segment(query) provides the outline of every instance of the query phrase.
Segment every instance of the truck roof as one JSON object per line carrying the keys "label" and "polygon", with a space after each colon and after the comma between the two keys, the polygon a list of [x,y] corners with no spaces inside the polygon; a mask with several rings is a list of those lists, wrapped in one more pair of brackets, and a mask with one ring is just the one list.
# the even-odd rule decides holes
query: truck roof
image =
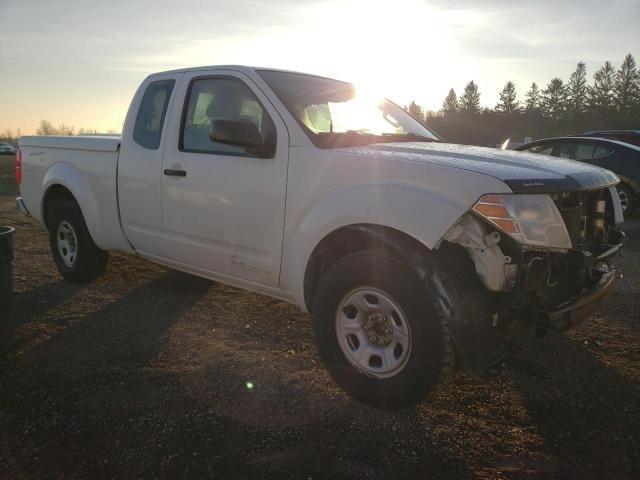
{"label": "truck roof", "polygon": [[233,70],[246,73],[251,72],[255,72],[260,70],[264,70],[277,72],[290,73],[337,80],[330,77],[304,72],[268,67],[264,67],[240,65],[235,65],[231,64],[229,65],[212,65],[206,66],[188,67],[179,69],[175,69],[159,72],[155,72],[148,77],[152,77],[169,73],[181,73],[203,71],[209,71],[213,69],[222,69]]}

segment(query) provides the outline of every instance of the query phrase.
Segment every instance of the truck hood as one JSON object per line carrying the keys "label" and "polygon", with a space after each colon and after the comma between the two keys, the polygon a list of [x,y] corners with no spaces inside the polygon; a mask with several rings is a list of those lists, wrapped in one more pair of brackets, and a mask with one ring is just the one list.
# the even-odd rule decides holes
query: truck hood
{"label": "truck hood", "polygon": [[433,164],[471,171],[491,176],[505,182],[515,193],[547,193],[561,191],[571,191],[601,188],[619,183],[619,179],[614,173],[604,169],[580,162],[544,155],[521,152],[501,150],[490,148],[441,143],[411,142],[413,143],[390,143],[335,149],[346,153],[396,159],[428,164]]}

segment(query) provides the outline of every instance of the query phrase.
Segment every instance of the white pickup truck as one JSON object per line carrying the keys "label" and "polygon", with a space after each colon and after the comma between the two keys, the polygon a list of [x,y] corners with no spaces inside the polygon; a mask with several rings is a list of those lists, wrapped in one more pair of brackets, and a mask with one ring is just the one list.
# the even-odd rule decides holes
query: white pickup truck
{"label": "white pickup truck", "polygon": [[346,82],[292,72],[231,66],[179,69],[148,76],[133,98],[121,137],[21,137],[16,169],[21,193],[17,207],[40,221],[48,231],[54,260],[62,276],[72,282],[90,282],[106,268],[109,249],[129,252],[173,268],[289,301],[310,312],[319,352],[335,381],[355,398],[381,408],[400,408],[413,405],[450,376],[456,364],[470,370],[483,368],[502,356],[514,338],[526,330],[542,335],[564,330],[590,313],[617,278],[610,260],[622,246],[622,211],[615,187],[619,178],[605,169],[546,156],[448,144],[391,101],[368,95]]}

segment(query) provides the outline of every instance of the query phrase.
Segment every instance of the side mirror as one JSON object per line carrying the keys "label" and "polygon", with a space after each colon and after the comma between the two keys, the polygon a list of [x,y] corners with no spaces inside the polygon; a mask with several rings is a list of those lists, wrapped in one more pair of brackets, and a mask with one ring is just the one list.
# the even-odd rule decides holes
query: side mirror
{"label": "side mirror", "polygon": [[255,124],[247,120],[236,118],[222,118],[212,120],[210,132],[210,139],[214,142],[243,147],[249,150],[263,150],[263,142],[257,127]]}

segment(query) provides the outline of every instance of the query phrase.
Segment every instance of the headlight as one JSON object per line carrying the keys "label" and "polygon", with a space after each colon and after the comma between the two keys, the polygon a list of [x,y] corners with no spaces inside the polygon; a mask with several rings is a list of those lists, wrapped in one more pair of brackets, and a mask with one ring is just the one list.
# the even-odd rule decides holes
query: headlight
{"label": "headlight", "polygon": [[563,219],[552,199],[548,195],[534,194],[529,195],[513,194],[489,194],[481,197],[472,210],[515,239],[523,244],[565,249],[570,249],[572,244]]}

